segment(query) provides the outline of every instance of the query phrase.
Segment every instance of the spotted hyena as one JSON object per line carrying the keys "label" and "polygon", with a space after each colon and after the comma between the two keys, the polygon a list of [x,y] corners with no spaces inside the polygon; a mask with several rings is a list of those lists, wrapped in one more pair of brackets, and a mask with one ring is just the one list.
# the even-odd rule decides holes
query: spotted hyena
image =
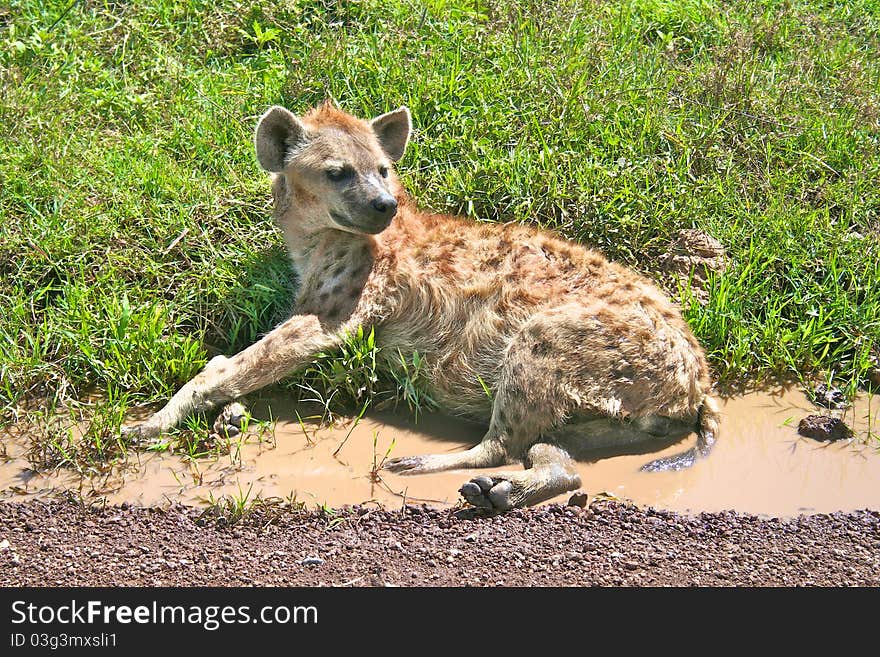
{"label": "spotted hyena", "polygon": [[359,119],[325,103],[299,118],[282,106],[271,107],[256,124],[255,144],[258,163],[273,176],[274,217],[284,236],[300,284],[294,316],[233,357],[217,356],[146,422],[127,430],[141,437],[153,437],[179,423],[187,414],[211,408],[289,376],[359,327],[373,328],[382,354],[424,354],[432,397],[447,411],[482,419],[489,427],[480,444],[459,453],[391,458],[385,469],[407,475],[461,468],[489,468],[522,461],[524,470],[504,470],[472,479],[459,490],[472,505],[498,510],[533,504],[581,486],[572,459],[610,448],[618,452],[657,449],[697,430],[697,446],[682,454],[648,463],[647,469],[683,468],[711,449],[719,420],[704,353],[672,302],[648,280],[589,249],[526,225],[481,223],[418,209],[400,184],[393,165],[403,156],[411,131],[410,111],[404,107],[369,120]]}

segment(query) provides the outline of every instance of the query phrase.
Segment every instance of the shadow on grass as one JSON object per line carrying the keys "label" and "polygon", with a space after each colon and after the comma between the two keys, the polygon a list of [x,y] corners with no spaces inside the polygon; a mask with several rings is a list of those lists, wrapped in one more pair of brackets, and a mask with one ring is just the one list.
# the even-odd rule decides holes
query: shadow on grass
{"label": "shadow on grass", "polygon": [[238,262],[240,273],[235,284],[223,295],[210,301],[202,301],[202,305],[217,304],[218,312],[207,323],[204,345],[209,357],[217,355],[233,355],[257,341],[261,336],[292,315],[298,282],[286,251],[282,245],[274,244],[257,251],[242,253]]}

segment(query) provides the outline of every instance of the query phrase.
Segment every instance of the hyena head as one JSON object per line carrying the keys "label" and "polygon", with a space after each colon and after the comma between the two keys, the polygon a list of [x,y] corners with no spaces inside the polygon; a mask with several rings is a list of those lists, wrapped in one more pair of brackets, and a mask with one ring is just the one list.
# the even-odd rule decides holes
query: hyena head
{"label": "hyena head", "polygon": [[328,228],[363,234],[376,234],[385,229],[396,214],[400,187],[392,168],[393,163],[402,158],[411,130],[410,110],[403,107],[368,121],[360,120],[326,103],[299,118],[283,107],[273,105],[260,119],[256,127],[255,142],[257,158],[262,168],[276,174],[273,187],[276,220],[284,230],[309,233]]}

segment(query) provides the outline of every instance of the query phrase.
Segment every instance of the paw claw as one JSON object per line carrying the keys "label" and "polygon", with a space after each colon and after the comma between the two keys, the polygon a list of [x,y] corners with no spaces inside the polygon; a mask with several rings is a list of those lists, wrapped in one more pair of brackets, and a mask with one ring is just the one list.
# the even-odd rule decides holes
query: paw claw
{"label": "paw claw", "polygon": [[223,436],[230,438],[234,437],[240,434],[241,432],[240,428],[239,428],[234,425],[230,424],[220,427],[216,432],[218,435]]}
{"label": "paw claw", "polygon": [[239,402],[233,402],[224,407],[213,424],[213,432],[223,437],[231,438],[240,434],[242,425],[245,419],[248,415],[246,408]]}

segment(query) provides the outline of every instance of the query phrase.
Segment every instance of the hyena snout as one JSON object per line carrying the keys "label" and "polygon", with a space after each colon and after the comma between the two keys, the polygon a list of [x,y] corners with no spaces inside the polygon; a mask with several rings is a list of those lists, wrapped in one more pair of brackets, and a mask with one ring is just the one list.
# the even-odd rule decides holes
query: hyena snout
{"label": "hyena snout", "polygon": [[398,202],[393,196],[384,192],[359,205],[360,206],[358,214],[361,220],[358,222],[363,230],[368,233],[374,234],[380,232],[389,226],[398,209]]}
{"label": "hyena snout", "polygon": [[377,219],[389,219],[393,218],[397,211],[398,205],[397,200],[389,194],[383,194],[371,200],[370,205]]}

